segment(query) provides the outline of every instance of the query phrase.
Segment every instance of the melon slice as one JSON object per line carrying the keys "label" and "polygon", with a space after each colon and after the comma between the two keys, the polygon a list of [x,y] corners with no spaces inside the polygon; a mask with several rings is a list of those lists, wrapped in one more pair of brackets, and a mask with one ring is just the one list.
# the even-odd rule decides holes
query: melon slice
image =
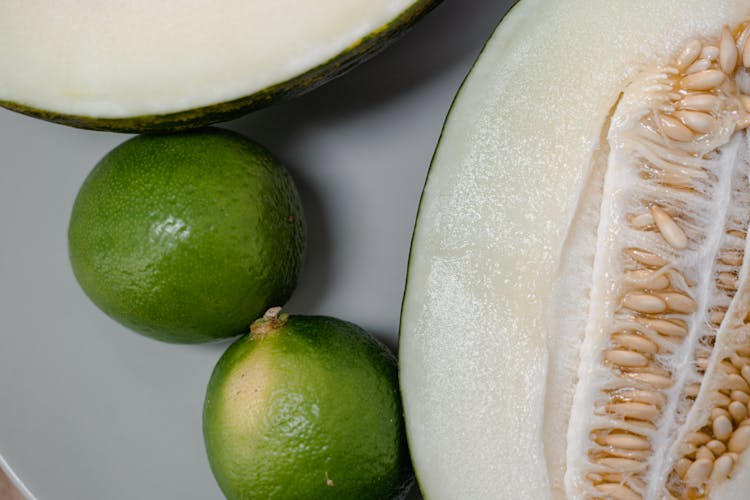
{"label": "melon slice", "polygon": [[750,211],[750,6],[746,0],[628,0],[521,0],[500,24],[462,87],[448,117],[427,180],[415,228],[401,323],[400,370],[408,435],[418,480],[427,499],[576,499],[749,498],[750,489],[750,266],[746,260]]}
{"label": "melon slice", "polygon": [[0,105],[12,110],[77,127],[125,131],[173,130],[203,125],[227,119],[315,87],[340,74],[387,46],[441,0],[287,0],[157,1],[100,2],[88,0],[46,2],[41,0],[9,0],[0,2]]}

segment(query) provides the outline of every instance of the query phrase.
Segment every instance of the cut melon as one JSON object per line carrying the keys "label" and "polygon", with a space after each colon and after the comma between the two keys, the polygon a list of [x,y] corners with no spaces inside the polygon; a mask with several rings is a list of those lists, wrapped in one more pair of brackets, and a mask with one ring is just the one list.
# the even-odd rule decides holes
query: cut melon
{"label": "cut melon", "polygon": [[176,130],[228,119],[315,87],[340,74],[387,46],[441,0],[224,0],[214,3],[206,0],[102,2],[86,0],[48,2],[39,0],[9,0],[0,2],[0,104],[8,109],[76,127],[125,131]]}
{"label": "cut melon", "polygon": [[750,498],[750,283],[747,254],[750,197],[750,5],[746,0],[628,0],[522,0],[498,26],[462,87],[448,117],[425,187],[414,234],[401,324],[400,353],[401,384],[410,446],[419,483],[427,499],[575,499]]}

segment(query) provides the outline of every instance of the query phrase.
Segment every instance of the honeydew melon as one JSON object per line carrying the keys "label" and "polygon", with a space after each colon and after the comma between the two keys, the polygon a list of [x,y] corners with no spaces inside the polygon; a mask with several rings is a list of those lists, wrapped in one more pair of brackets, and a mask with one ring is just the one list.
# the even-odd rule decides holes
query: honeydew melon
{"label": "honeydew melon", "polygon": [[66,0],[51,2],[39,0],[8,0],[0,3],[0,106],[54,122],[85,128],[137,132],[183,129],[225,120],[321,85],[386,47],[441,0],[222,0],[216,3],[203,0],[103,2],[88,0]]}
{"label": "honeydew melon", "polygon": [[750,123],[750,4],[743,0],[521,0],[498,26],[460,90],[448,117],[426,181],[413,238],[400,330],[400,377],[410,447],[420,488],[427,499],[574,499],[750,498],[750,326],[750,282],[745,258],[750,210],[750,148],[746,129]]}

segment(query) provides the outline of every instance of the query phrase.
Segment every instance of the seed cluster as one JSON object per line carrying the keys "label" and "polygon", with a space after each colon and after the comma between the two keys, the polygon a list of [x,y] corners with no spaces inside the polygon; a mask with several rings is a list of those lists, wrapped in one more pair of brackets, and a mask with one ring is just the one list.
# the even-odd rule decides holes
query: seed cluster
{"label": "seed cluster", "polygon": [[[750,127],[750,88],[744,90],[742,80],[750,72],[750,25],[743,25],[733,32],[725,26],[718,40],[708,43],[692,40],[673,62],[642,82],[639,91],[648,93],[650,110],[619,138],[632,155],[631,168],[639,182],[637,197],[617,207],[625,213],[620,259],[611,259],[623,267],[611,274],[619,279],[612,286],[619,299],[603,321],[608,340],[599,360],[609,373],[595,398],[588,449],[588,499],[640,500],[658,493],[675,498],[705,498],[712,486],[729,477],[742,452],[750,445],[750,339],[721,361],[712,360],[713,348],[739,286],[750,208],[747,173],[737,173],[720,160],[718,148],[725,145],[734,133]],[[677,457],[656,456],[670,450],[654,448],[655,439],[667,440],[664,427],[683,425],[706,380],[716,371],[717,390],[712,391],[710,417],[676,444]],[[667,460],[666,484],[659,487],[647,484],[650,477],[662,473],[655,464]],[[714,198],[721,198],[722,192],[747,209],[719,207]],[[690,373],[674,369],[686,360],[692,360]],[[721,235],[716,232],[716,224],[723,224]]]}
{"label": "seed cluster", "polygon": [[[750,397],[750,365],[750,343],[735,346],[735,352],[718,362],[716,369],[708,375],[715,380],[717,390],[708,397],[714,405],[700,429],[689,432],[676,447],[680,455],[667,479],[668,492],[676,498],[704,498],[716,486],[729,477],[742,452],[750,445],[750,422],[748,418]],[[729,219],[715,268],[714,278],[715,286],[712,295],[714,304],[710,306],[707,323],[694,357],[695,380],[686,387],[684,410],[690,409],[704,383],[718,331],[724,321],[732,300],[737,292],[746,239],[747,217],[745,209]],[[681,82],[682,89],[689,89],[696,80],[685,82],[691,75],[705,75],[702,82],[715,83],[732,77],[739,63],[741,72],[750,65],[750,37],[748,28],[737,30],[737,38],[727,27],[723,27],[718,49],[702,47],[701,52],[714,54],[719,57],[695,58],[691,65],[699,64],[702,69],[696,73],[686,75]],[[747,176],[744,172],[736,184],[733,199],[742,201],[738,204],[747,208]],[[749,111],[750,98],[738,89],[731,89],[741,104],[741,111]],[[685,63],[691,59],[700,42],[692,41],[683,52]],[[717,96],[710,94],[698,94],[694,98],[709,106],[709,101]],[[736,123],[736,130],[745,129],[750,123],[745,114]]]}
{"label": "seed cluster", "polygon": [[747,235],[743,228],[747,228],[750,211],[750,196],[743,187],[748,185],[748,175],[743,172],[736,181],[733,198],[736,202],[735,213],[730,216],[715,266],[714,285],[708,310],[707,323],[694,357],[692,378],[683,394],[683,408],[686,413],[692,407],[700,391],[704,379],[717,379],[717,390],[709,396],[713,406],[707,419],[701,419],[698,429],[686,433],[676,447],[679,456],[670,473],[667,484],[670,494],[677,498],[700,498],[709,492],[709,484],[716,486],[729,477],[742,451],[747,447],[743,435],[746,431],[739,431],[740,427],[750,425],[748,415],[750,368],[746,369],[743,377],[742,369],[750,363],[750,343],[735,346],[731,355],[718,362],[712,373],[709,366],[717,335],[738,290],[741,267]]}
{"label": "seed cluster", "polygon": [[[670,490],[675,497],[692,498],[703,498],[709,491],[708,483],[715,485],[730,477],[734,465],[738,462],[740,454],[750,446],[750,422],[748,405],[750,398],[750,343],[740,349],[729,358],[724,359],[718,364],[721,375],[720,388],[715,397],[716,406],[711,410],[708,421],[700,430],[689,433],[685,441],[681,445],[683,455],[677,461],[674,467]],[[675,481],[675,474],[681,481]]]}

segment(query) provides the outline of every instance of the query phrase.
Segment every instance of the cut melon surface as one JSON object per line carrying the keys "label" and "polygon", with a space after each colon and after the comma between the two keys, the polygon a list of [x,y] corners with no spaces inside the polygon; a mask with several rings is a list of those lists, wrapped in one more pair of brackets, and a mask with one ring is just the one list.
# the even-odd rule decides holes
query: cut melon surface
{"label": "cut melon surface", "polygon": [[434,0],[226,0],[211,2],[203,0],[106,2],[63,0],[51,3],[39,0],[8,0],[0,3],[0,106],[50,120],[81,127],[133,131],[187,128],[226,119],[319,85],[381,50],[440,1]]}
{"label": "cut melon surface", "polygon": [[482,498],[626,499],[699,498],[737,499],[750,498],[750,282],[745,257],[750,213],[750,143],[746,131],[750,121],[750,4],[741,0],[687,1],[522,0],[509,12],[487,44],[452,105],[428,176],[415,228],[401,322],[400,353],[401,384],[410,446],[420,487],[427,499]]}

